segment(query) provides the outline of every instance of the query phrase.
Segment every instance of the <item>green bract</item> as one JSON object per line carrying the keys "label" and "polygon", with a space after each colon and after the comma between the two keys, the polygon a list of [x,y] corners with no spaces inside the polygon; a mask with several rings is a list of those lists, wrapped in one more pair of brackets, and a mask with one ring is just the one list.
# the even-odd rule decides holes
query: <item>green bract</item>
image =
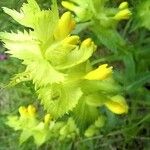
{"label": "green bract", "polygon": [[135,25],[136,29],[138,27],[144,27],[148,29],[149,31],[150,29],[150,20],[148,19],[150,15],[150,11],[149,7],[150,9],[150,4],[149,0],[144,0],[146,1],[140,1],[138,4],[137,2],[136,11],[134,15],[135,19]]}
{"label": "green bract", "polygon": [[[43,122],[39,124],[35,117],[31,116],[27,114],[31,114],[30,107],[27,109],[21,109],[21,116],[18,120],[17,117],[9,119],[8,125],[18,130],[22,130],[21,139],[21,143],[28,139],[31,135],[34,137],[36,144],[40,145],[48,140],[51,133],[55,134],[55,130],[59,130],[62,126],[64,126],[60,131],[59,138],[64,141],[66,136],[70,138],[75,137],[82,130],[81,134],[88,128],[85,134],[87,136],[92,136],[97,133],[98,128],[102,127],[104,123],[103,119],[98,118],[102,116],[98,108],[105,105],[108,109],[117,114],[127,113],[128,109],[127,105],[123,97],[119,95],[120,87],[112,78],[112,67],[108,67],[106,63],[94,70],[89,60],[96,48],[96,46],[92,40],[88,38],[81,42],[79,37],[71,34],[72,31],[75,27],[75,21],[70,12],[66,12],[59,18],[58,10],[56,2],[54,0],[51,10],[41,10],[35,0],[28,0],[28,3],[23,5],[19,12],[4,7],[4,11],[20,24],[28,27],[27,30],[8,33],[9,32],[4,32],[0,33],[0,39],[4,42],[4,46],[8,49],[7,53],[11,54],[11,56],[22,60],[22,64],[26,66],[25,71],[16,75],[10,83],[11,86],[24,81],[31,80],[35,86],[35,90],[41,103],[44,108],[52,117],[54,121],[53,127],[46,126]],[[71,118],[67,123],[62,116]],[[24,118],[29,124],[27,126],[23,124]],[[61,123],[57,122],[57,118],[64,121]],[[21,121],[23,116],[23,122]]]}

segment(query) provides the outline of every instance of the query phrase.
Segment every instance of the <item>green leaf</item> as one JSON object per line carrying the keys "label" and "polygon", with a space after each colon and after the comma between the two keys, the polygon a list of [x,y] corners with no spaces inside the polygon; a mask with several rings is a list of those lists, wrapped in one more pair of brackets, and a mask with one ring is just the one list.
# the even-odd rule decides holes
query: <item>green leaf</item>
{"label": "green leaf", "polygon": [[132,82],[126,87],[126,91],[130,92],[134,92],[132,91],[136,90],[141,86],[145,84],[145,83],[150,81],[150,72],[147,72],[139,74],[136,76],[136,80]]}
{"label": "green leaf", "polygon": [[82,131],[84,130],[90,125],[97,119],[99,114],[97,108],[89,105],[86,102],[86,97],[83,96],[79,101],[77,106],[75,108],[73,112],[73,114],[75,121],[81,130]]}
{"label": "green leaf", "polygon": [[55,84],[41,88],[37,91],[38,95],[39,95],[39,99],[41,99],[41,104],[43,104],[44,108],[55,118],[60,117],[66,113],[67,113],[73,109],[77,104],[82,94],[82,93],[79,87],[75,85],[71,84],[73,83],[69,83],[67,84]]}
{"label": "green leaf", "polygon": [[135,17],[134,24],[135,28],[140,27],[144,27],[148,29],[149,31],[150,29],[150,22],[149,18],[150,14],[150,8],[149,10],[150,6],[150,1],[148,0],[143,0],[145,1],[141,1],[138,3],[137,4],[135,11],[135,15],[134,13]]}
{"label": "green leaf", "polygon": [[93,28],[93,31],[101,43],[103,44],[109,49],[113,52],[116,52],[119,48],[125,44],[125,41],[123,39],[115,29],[107,28],[101,27],[101,29],[98,25],[97,28],[95,25]]}
{"label": "green leaf", "polygon": [[20,11],[20,13],[14,10],[8,9],[9,8],[4,8],[5,13],[6,13],[13,17],[13,19],[17,21],[18,22],[23,25],[34,29],[33,33],[40,42],[41,47],[43,51],[44,51],[53,40],[53,35],[54,29],[56,25],[58,22],[59,17],[58,15],[58,11],[57,4],[55,0],[53,0],[52,10],[43,10],[41,11],[38,5],[35,0],[28,0],[28,4],[24,3]]}
{"label": "green leaf", "polygon": [[29,72],[31,76],[31,79],[33,79],[33,82],[40,85],[41,86],[46,85],[50,83],[63,81],[65,76],[64,74],[57,71],[53,68],[49,62],[42,57],[41,50],[39,46],[37,41],[35,41],[33,36],[30,34],[26,32],[22,33],[23,32],[20,32],[16,33],[1,33],[0,38],[1,36],[1,38],[5,44],[5,47],[10,50],[6,52],[13,55],[12,56],[17,58],[23,60],[23,64],[27,65],[27,72]]}
{"label": "green leaf", "polygon": [[39,146],[46,142],[48,139],[48,134],[50,137],[50,135],[49,131],[48,126],[45,125],[44,122],[41,122],[33,129],[32,134],[33,132],[34,142],[35,142],[37,146]]}
{"label": "green leaf", "polygon": [[66,75],[60,72],[59,72],[52,67],[52,66],[47,60],[43,59],[39,59],[35,58],[36,59],[32,62],[29,62],[29,63],[25,61],[24,64],[27,64],[27,68],[26,71],[29,72],[30,72],[31,79],[32,79],[36,86],[45,86],[49,84],[55,83],[59,83],[65,80],[65,77]]}
{"label": "green leaf", "polygon": [[11,54],[13,58],[14,57],[15,57],[22,60],[29,61],[31,62],[34,59],[42,58],[41,52],[37,41],[33,40],[36,38],[29,33],[25,31],[23,32],[18,31],[18,33],[13,33],[1,32],[0,35],[0,39],[2,39],[2,40],[5,44],[4,46],[8,49],[7,53]]}
{"label": "green leaf", "polygon": [[[95,13],[97,13],[97,14],[100,13],[100,11],[102,11],[104,7],[106,0],[92,0],[93,7],[95,8],[93,9]],[[96,14],[95,14],[96,15]]]}
{"label": "green leaf", "polygon": [[13,130],[17,130],[16,131],[21,129],[21,127],[19,123],[18,122],[18,116],[8,116],[7,120],[8,119],[6,122],[6,124],[10,127],[15,129]]}
{"label": "green leaf", "polygon": [[125,67],[125,77],[130,83],[130,81],[134,80],[135,76],[135,62],[133,57],[132,54],[129,53],[123,56],[123,60]]}
{"label": "green leaf", "polygon": [[5,12],[6,13],[9,15],[16,21],[22,25],[25,25],[23,26],[34,28],[35,17],[35,13],[36,14],[40,12],[40,9],[38,5],[35,0],[28,0],[28,3],[26,4],[24,3],[20,10],[20,13],[15,10],[12,10],[8,8],[4,7],[3,9]]}
{"label": "green leaf", "polygon": [[56,15],[50,10],[44,10],[42,11],[38,13],[37,12],[35,17],[34,24],[34,34],[39,40],[41,42],[42,48],[46,49],[52,42],[54,40],[53,33],[56,26],[58,22],[58,20],[57,16],[53,16]]}
{"label": "green leaf", "polygon": [[32,136],[32,134],[31,130],[27,129],[25,131],[24,129],[21,133],[19,141],[21,145],[22,144]]}
{"label": "green leaf", "polygon": [[28,72],[24,72],[16,74],[13,78],[12,77],[9,83],[6,87],[10,87],[15,86],[15,85],[25,81],[29,81],[30,79],[30,73]]}

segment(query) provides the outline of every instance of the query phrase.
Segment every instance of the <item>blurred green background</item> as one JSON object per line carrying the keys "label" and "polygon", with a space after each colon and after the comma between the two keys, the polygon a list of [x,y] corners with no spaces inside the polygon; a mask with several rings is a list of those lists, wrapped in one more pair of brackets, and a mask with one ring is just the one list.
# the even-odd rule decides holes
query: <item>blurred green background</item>
{"label": "blurred green background", "polygon": [[[115,77],[118,82],[124,86],[124,91],[129,107],[129,113],[125,116],[117,116],[108,112],[109,120],[99,136],[87,139],[79,139],[74,144],[76,149],[83,150],[131,150],[150,150],[150,78],[150,31],[150,0],[129,0],[133,15],[129,21],[124,21],[119,24],[118,30],[123,37],[128,40],[128,53],[119,59],[109,59],[111,55],[111,51],[104,46],[96,39],[95,35],[87,30],[80,33],[83,38],[91,36],[100,47],[98,51],[93,57],[96,66],[100,62],[109,62],[115,67]],[[39,149],[43,150],[58,149],[62,150],[71,149],[71,143],[67,145],[59,144],[55,142],[46,144],[39,148],[34,145],[32,139],[20,146],[18,143],[19,133],[14,131],[5,125],[6,116],[10,114],[16,114],[20,105],[28,104],[33,102],[36,103],[36,97],[34,94],[32,87],[30,83],[20,84],[15,87],[7,89],[1,89],[0,92],[0,150],[34,150]],[[23,70],[23,66],[17,65],[19,64],[19,60],[10,57],[4,54],[5,50],[0,42],[0,87],[4,87],[9,81],[14,74]],[[2,11],[2,7],[7,7],[18,10],[25,0],[0,0],[0,31],[15,31],[23,28]],[[49,8],[51,1],[49,0],[37,0],[41,7],[45,9]],[[110,4],[114,6],[122,1],[120,0],[115,1],[110,0]],[[58,1],[60,11],[62,11],[60,1]],[[102,52],[105,59],[101,60]]]}

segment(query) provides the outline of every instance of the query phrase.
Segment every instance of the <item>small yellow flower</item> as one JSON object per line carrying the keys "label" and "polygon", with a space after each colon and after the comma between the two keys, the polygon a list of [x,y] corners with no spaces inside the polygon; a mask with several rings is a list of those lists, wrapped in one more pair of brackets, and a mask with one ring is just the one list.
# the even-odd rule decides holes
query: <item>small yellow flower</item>
{"label": "small yellow flower", "polygon": [[23,117],[24,117],[28,115],[28,111],[27,111],[26,107],[22,106],[19,107],[19,112],[22,118]]}
{"label": "small yellow flower", "polygon": [[77,8],[77,6],[70,2],[65,1],[61,1],[63,2],[61,3],[63,7],[67,8],[68,10],[73,11]]}
{"label": "small yellow flower", "polygon": [[130,10],[128,8],[126,9],[120,10],[114,17],[115,20],[124,20],[129,19],[132,14]]}
{"label": "small yellow flower", "polygon": [[35,116],[36,109],[33,105],[29,105],[27,109],[29,116]]}
{"label": "small yellow flower", "polygon": [[108,64],[104,64],[102,65],[101,65],[96,69],[88,73],[84,78],[88,80],[103,80],[109,77],[112,73],[112,67],[108,67],[107,68]]}
{"label": "small yellow flower", "polygon": [[79,43],[79,38],[80,40],[79,36],[73,35],[75,36],[70,36],[64,39],[63,42],[68,44],[75,45]]}
{"label": "small yellow flower", "polygon": [[116,114],[121,114],[129,112],[128,111],[128,106],[124,98],[125,97],[120,96],[122,95],[117,95],[113,97],[110,99],[111,100],[105,102],[105,106],[111,111]]}
{"label": "small yellow flower", "polygon": [[92,40],[91,38],[86,38],[88,39],[85,39],[82,43],[83,46],[90,47],[91,46],[93,41]]}
{"label": "small yellow flower", "polygon": [[90,47],[94,49],[92,50],[95,51],[97,47],[94,43],[91,38],[89,38],[85,39],[81,44],[81,47],[90,48]]}
{"label": "small yellow flower", "polygon": [[75,21],[72,17],[71,13],[69,12],[65,12],[59,20],[58,24],[54,32],[54,36],[56,40],[61,40],[67,37],[74,28],[76,23],[75,22]]}
{"label": "small yellow flower", "polygon": [[119,6],[119,8],[120,10],[128,8],[128,2],[122,2]]}
{"label": "small yellow flower", "polygon": [[87,10],[88,9],[86,9],[79,4],[80,5],[74,5],[76,4],[66,1],[62,1],[62,6],[71,11],[75,13],[77,17],[76,19],[79,20],[77,21],[83,20],[81,21],[86,20],[87,15],[88,17]]}
{"label": "small yellow flower", "polygon": [[44,123],[47,124],[51,121],[52,118],[50,114],[46,114],[44,118]]}
{"label": "small yellow flower", "polygon": [[23,106],[19,107],[19,112],[22,118],[23,117],[35,116],[36,109],[35,108],[33,105],[29,105],[27,108]]}

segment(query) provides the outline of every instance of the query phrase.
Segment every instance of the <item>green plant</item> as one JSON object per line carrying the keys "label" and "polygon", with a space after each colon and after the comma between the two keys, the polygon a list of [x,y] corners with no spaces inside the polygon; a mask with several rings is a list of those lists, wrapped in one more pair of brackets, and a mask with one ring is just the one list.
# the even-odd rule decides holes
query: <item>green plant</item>
{"label": "green plant", "polygon": [[[44,110],[48,113],[45,117],[44,121],[39,121],[40,116],[35,113],[35,107],[31,105],[27,107],[19,107],[20,117],[12,116],[8,117],[8,125],[16,130],[21,130],[20,143],[22,143],[32,136],[38,146],[50,140],[54,140],[58,138],[65,141],[72,140],[79,136],[84,136],[91,137],[99,132],[99,128],[104,127],[105,117],[105,106],[111,111],[116,114],[128,113],[128,108],[125,99],[122,95],[122,87],[116,83],[112,76],[113,70],[106,64],[101,65],[95,70],[89,59],[96,50],[96,46],[92,40],[88,38],[81,42],[79,36],[70,34],[75,26],[75,21],[70,12],[66,12],[59,18],[57,5],[55,0],[54,0],[50,10],[41,10],[35,0],[28,0],[27,4],[24,3],[21,8],[20,13],[15,10],[11,10],[6,7],[2,9],[17,22],[26,27],[25,31],[10,32],[1,32],[0,37],[8,51],[7,52],[13,57],[20,59],[25,67],[25,71],[18,74],[13,77],[8,86],[12,86],[25,81],[32,81],[36,93]],[[27,125],[23,123],[27,121]],[[118,15],[116,17],[118,21]]]}

